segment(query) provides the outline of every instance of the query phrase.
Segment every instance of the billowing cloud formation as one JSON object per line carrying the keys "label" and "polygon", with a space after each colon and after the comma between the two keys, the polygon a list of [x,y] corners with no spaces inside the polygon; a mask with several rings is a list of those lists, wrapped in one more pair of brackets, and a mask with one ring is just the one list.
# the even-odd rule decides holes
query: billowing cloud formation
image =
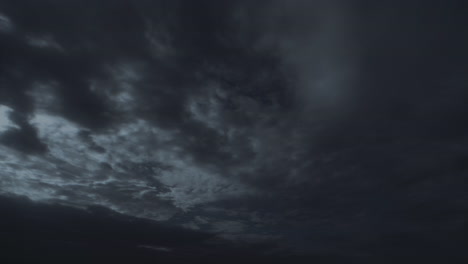
{"label": "billowing cloud formation", "polygon": [[299,252],[319,254],[423,254],[424,246],[431,245],[435,254],[458,254],[467,241],[457,234],[464,234],[464,214],[468,201],[463,187],[467,166],[466,115],[468,52],[468,39],[459,29],[466,21],[464,4],[456,0],[431,5],[387,1],[365,4],[361,1],[226,1],[105,1],[84,4],[80,1],[24,1],[3,1],[0,5],[0,142],[0,192],[5,195],[25,195],[34,200],[58,202],[79,207],[96,204],[130,215],[173,222],[192,229],[211,231],[238,240],[281,240]]}

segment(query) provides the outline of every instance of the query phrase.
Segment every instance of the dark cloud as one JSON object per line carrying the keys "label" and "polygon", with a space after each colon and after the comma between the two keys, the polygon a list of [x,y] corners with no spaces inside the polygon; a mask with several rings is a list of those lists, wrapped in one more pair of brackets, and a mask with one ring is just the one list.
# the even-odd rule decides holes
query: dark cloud
{"label": "dark cloud", "polygon": [[[467,157],[466,122],[468,35],[464,31],[467,7],[464,1],[382,1],[371,3],[364,1],[234,1],[100,1],[89,3],[78,1],[23,1],[3,1],[0,5],[0,106],[11,110],[8,129],[0,134],[2,144],[10,148],[0,150],[5,160],[0,166],[2,194],[25,194],[34,199],[82,205],[94,203],[131,215],[162,220],[171,220],[187,227],[221,233],[233,240],[266,238],[294,247],[297,253],[356,255],[462,255],[465,210],[468,200],[463,191]],[[20,164],[21,157],[14,149],[33,155]],[[433,249],[429,254],[422,251],[428,247]],[[14,183],[12,171],[20,181]]]}
{"label": "dark cloud", "polygon": [[0,202],[1,210],[4,214],[2,221],[2,246],[7,250],[2,257],[14,261],[32,261],[36,259],[55,261],[69,260],[74,261],[94,261],[103,260],[120,262],[125,260],[142,261],[169,260],[183,263],[187,258],[214,257],[219,258],[229,256],[246,256],[255,257],[271,255],[271,250],[276,248],[275,244],[268,244],[252,243],[248,246],[225,240],[207,232],[196,231],[123,215],[114,212],[106,208],[95,206],[90,206],[85,210],[55,205],[36,204],[24,198],[10,198],[2,197]]}

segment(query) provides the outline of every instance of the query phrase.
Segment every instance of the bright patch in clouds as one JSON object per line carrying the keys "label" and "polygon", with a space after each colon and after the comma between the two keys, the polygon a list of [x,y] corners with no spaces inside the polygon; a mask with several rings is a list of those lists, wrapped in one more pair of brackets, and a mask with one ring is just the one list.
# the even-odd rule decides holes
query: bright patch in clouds
{"label": "bright patch in clouds", "polygon": [[10,19],[6,16],[0,13],[0,33],[9,33],[13,31],[14,30],[14,26]]}
{"label": "bright patch in clouds", "polygon": [[[44,156],[27,156],[4,148],[0,149],[0,182],[1,192],[8,194],[25,195],[34,200],[43,201],[59,201],[80,206],[99,204],[123,213],[160,220],[169,220],[177,210],[188,211],[195,206],[227,197],[243,195],[250,191],[245,186],[198,165],[175,143],[179,135],[175,132],[159,128],[143,120],[127,122],[101,133],[93,133],[78,125],[59,116],[53,115],[45,111],[37,111],[29,122],[37,128],[39,139],[48,146],[48,153]],[[2,128],[6,129],[13,126],[7,114],[12,110],[6,107],[1,107]]]}
{"label": "bright patch in clouds", "polygon": [[20,128],[12,122],[9,117],[10,114],[13,110],[10,108],[6,106],[2,105],[0,105],[0,133],[2,133],[10,129],[15,128]]}

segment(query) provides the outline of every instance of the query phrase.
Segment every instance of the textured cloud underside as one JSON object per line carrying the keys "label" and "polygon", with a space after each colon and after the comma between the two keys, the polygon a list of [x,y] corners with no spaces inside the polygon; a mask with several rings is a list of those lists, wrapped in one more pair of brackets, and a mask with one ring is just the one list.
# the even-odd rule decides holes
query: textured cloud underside
{"label": "textured cloud underside", "polygon": [[166,219],[178,209],[187,210],[196,205],[231,196],[237,196],[247,193],[245,186],[216,174],[195,164],[178,149],[167,143],[175,136],[169,132],[155,128],[140,120],[122,124],[105,133],[97,135],[87,133],[77,125],[59,117],[44,113],[36,113],[30,122],[38,129],[40,139],[47,144],[49,152],[42,157],[28,156],[4,147],[0,148],[2,157],[0,163],[2,192],[28,196],[35,200],[55,200],[77,205],[97,204],[109,207],[120,212],[157,219]]}
{"label": "textured cloud underside", "polygon": [[467,19],[464,1],[426,1],[428,5],[404,1],[375,1],[367,3],[339,0],[247,1],[188,0],[160,1],[68,1],[0,0],[0,194],[5,195],[24,195],[36,201],[61,203],[81,207],[96,204],[133,216],[169,221],[188,228],[216,233],[233,239],[252,240],[286,238],[296,249],[320,255],[371,253],[377,255],[386,255],[396,249],[404,255],[413,249],[421,254],[436,245],[442,250],[453,252],[464,245],[461,237],[466,233],[468,150],[467,102],[468,38],[460,32]]}

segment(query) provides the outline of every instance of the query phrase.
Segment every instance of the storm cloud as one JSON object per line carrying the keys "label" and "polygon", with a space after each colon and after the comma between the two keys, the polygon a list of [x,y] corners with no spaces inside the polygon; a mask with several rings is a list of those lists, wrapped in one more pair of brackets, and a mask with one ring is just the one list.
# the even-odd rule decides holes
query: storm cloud
{"label": "storm cloud", "polygon": [[462,1],[380,1],[373,3],[362,1],[254,1],[144,1],[53,1],[16,0],[0,2],[0,194],[7,196],[23,195],[35,201],[82,208],[98,205],[127,215],[171,223],[236,241],[274,241],[298,254],[337,255],[464,255],[468,198],[465,190],[468,165],[467,106],[468,35],[465,31],[467,5]]}

